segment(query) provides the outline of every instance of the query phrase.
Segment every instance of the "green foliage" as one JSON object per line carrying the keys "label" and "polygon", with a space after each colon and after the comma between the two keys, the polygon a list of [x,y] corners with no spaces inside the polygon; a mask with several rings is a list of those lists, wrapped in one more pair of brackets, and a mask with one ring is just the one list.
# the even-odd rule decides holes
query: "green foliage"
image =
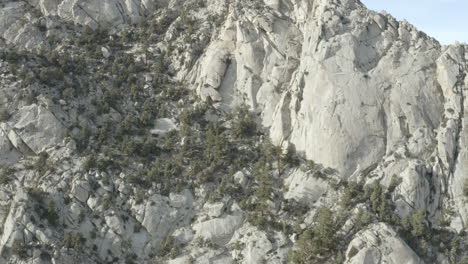
{"label": "green foliage", "polygon": [[194,107],[185,110],[180,113],[179,117],[179,121],[180,119],[181,124],[186,124],[190,126],[194,124],[196,122],[204,122],[203,118],[208,108],[209,107],[205,104],[201,104]]}
{"label": "green foliage", "polygon": [[285,200],[283,201],[284,205],[283,204],[284,209],[283,210],[289,214],[296,217],[301,217],[307,213],[310,209],[309,205],[306,204],[306,203],[295,201],[297,200],[291,199],[289,200]]}
{"label": "green foliage", "polygon": [[465,197],[468,197],[468,179],[465,179],[465,181],[463,187],[463,193]]}
{"label": "green foliage", "polygon": [[303,264],[314,263],[319,255],[330,254],[335,247],[336,241],[336,220],[334,219],[332,211],[327,208],[323,207],[319,209],[317,214],[316,225],[312,228],[305,230],[300,236],[296,244],[296,249],[290,253],[290,257],[291,261],[297,264]]}
{"label": "green foliage", "polygon": [[412,215],[411,220],[411,225],[412,227],[411,234],[416,237],[421,237],[427,234],[427,227],[425,221],[425,212],[423,209],[419,209]]}
{"label": "green foliage", "polygon": [[46,218],[51,225],[53,226],[57,226],[59,218],[59,216],[56,210],[54,201],[53,200],[49,200],[47,207]]}
{"label": "green foliage", "polygon": [[334,225],[335,222],[332,211],[328,208],[323,207],[319,209],[316,224],[313,229],[314,236],[313,240],[318,253],[323,253],[328,251],[332,249],[335,242],[335,233],[336,229]]}
{"label": "green foliage", "polygon": [[206,20],[214,24],[215,27],[220,27],[225,20],[225,17],[222,15],[216,15],[210,14]]}
{"label": "green foliage", "polygon": [[178,254],[179,253],[179,249],[178,245],[175,244],[175,241],[173,237],[171,236],[167,236],[161,245],[159,250],[157,254],[159,258],[160,257],[166,259],[171,259],[175,258]]}
{"label": "green foliage", "polygon": [[301,161],[299,157],[296,153],[294,148],[291,146],[289,146],[286,150],[286,155],[285,153],[282,157],[282,160],[284,165],[288,165],[292,167],[295,167],[300,165]]}
{"label": "green foliage", "polygon": [[63,72],[60,68],[52,67],[45,67],[41,69],[39,73],[39,80],[45,84],[50,85],[54,84],[58,81],[62,81],[64,77],[64,73]]}
{"label": "green foliage", "polygon": [[272,181],[269,169],[268,170],[267,164],[265,160],[259,160],[254,166],[252,175],[256,179],[258,183],[258,187],[255,192],[256,197],[258,198],[258,202],[256,204],[257,210],[266,210],[268,201],[270,201],[272,192],[273,191],[272,186]]}
{"label": "green foliage", "polygon": [[33,166],[36,171],[41,175],[43,175],[47,170],[51,169],[51,167],[48,162],[48,154],[45,152],[41,152],[43,153],[40,153],[38,158],[34,164]]}
{"label": "green foliage", "polygon": [[92,133],[89,127],[85,125],[81,127],[80,136],[78,140],[77,141],[77,146],[79,150],[83,150],[86,149],[89,143],[90,138],[92,134]]}
{"label": "green foliage", "polygon": [[29,258],[27,251],[28,251],[28,247],[25,244],[25,243],[19,240],[14,240],[14,241],[11,248],[12,253],[17,256],[21,259],[25,259]]}
{"label": "green foliage", "polygon": [[92,154],[91,154],[86,157],[84,162],[83,164],[83,168],[87,171],[88,171],[93,168],[95,168],[97,163],[97,159],[96,155]]}
{"label": "green foliage", "polygon": [[106,210],[110,208],[113,198],[111,195],[108,194],[106,195],[102,198],[102,200],[101,204],[104,210]]}
{"label": "green foliage", "polygon": [[40,202],[42,202],[42,200],[44,197],[46,193],[42,190],[36,187],[32,187],[27,189],[28,195],[34,200]]}
{"label": "green foliage", "polygon": [[11,175],[13,175],[15,171],[12,167],[5,167],[0,170],[0,184],[8,184],[11,180]]}
{"label": "green foliage", "polygon": [[135,253],[131,253],[127,255],[126,254],[125,260],[125,264],[136,264],[135,260],[136,261],[138,257]]}
{"label": "green foliage", "polygon": [[344,188],[343,194],[341,198],[341,203],[342,207],[347,208],[348,208],[356,202],[361,200],[362,199],[363,191],[362,185],[356,182],[352,181],[351,182],[347,182],[345,185],[345,190]]}
{"label": "green foliage", "polygon": [[459,264],[468,264],[468,256],[465,256],[460,260]]}
{"label": "green foliage", "polygon": [[85,240],[85,238],[79,233],[66,232],[64,235],[62,247],[64,248],[71,249],[79,250],[83,247]]}
{"label": "green foliage", "polygon": [[116,108],[117,106],[117,104],[120,98],[120,96],[117,89],[113,89],[105,92],[104,93],[101,100],[102,100],[102,105],[103,103],[104,107],[111,107]]}
{"label": "green foliage", "polygon": [[235,117],[233,121],[233,132],[234,136],[240,138],[244,138],[253,136],[256,130],[256,124],[251,113],[249,111],[247,106],[243,105],[236,109],[235,113]]}
{"label": "green foliage", "polygon": [[274,215],[254,213],[251,213],[247,215],[247,221],[254,226],[256,226],[258,229],[266,231],[270,229],[270,228],[276,231],[281,231],[286,234],[289,234],[292,228],[284,222],[281,221],[277,219]]}
{"label": "green foliage", "polygon": [[401,184],[403,179],[402,178],[395,175],[393,175],[391,179],[391,181],[388,187],[388,192],[391,193],[392,193],[399,184]]}
{"label": "green foliage", "polygon": [[138,150],[142,147],[140,142],[131,137],[127,137],[122,141],[120,149],[121,149],[125,154],[130,155],[136,154],[137,150]]}
{"label": "green foliage", "polygon": [[374,181],[374,182],[370,190],[371,191],[367,190],[368,194],[370,191],[370,202],[371,208],[373,212],[378,214],[378,215],[381,219],[385,219],[388,217],[387,204],[387,199],[384,192],[382,187],[378,181]]}
{"label": "green foliage", "polygon": [[355,226],[356,226],[356,230],[360,230],[372,222],[372,215],[369,213],[361,209],[360,208],[356,217],[356,221]]}
{"label": "green foliage", "polygon": [[10,118],[10,114],[7,110],[3,109],[4,110],[0,110],[0,122],[4,122],[8,120]]}

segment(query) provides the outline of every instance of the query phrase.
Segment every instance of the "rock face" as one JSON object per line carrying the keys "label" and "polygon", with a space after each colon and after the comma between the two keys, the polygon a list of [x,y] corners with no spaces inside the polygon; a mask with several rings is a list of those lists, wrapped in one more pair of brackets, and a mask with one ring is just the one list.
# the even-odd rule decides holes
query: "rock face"
{"label": "rock face", "polygon": [[395,231],[385,224],[381,223],[369,227],[368,229],[356,235],[356,236],[350,243],[346,252],[346,259],[345,263],[360,263],[364,264],[371,263],[393,263],[420,264],[424,263],[401,238],[399,238]]}
{"label": "rock face", "polygon": [[[260,11],[234,6],[217,38],[213,41],[188,78],[192,81],[202,98],[210,97],[225,109],[241,103],[247,104],[261,116],[260,120],[275,143],[293,145],[309,159],[337,170],[343,178],[355,178],[364,173],[374,175],[368,182],[378,180],[388,185],[393,175],[402,175],[404,184],[400,189],[399,213],[403,216],[418,208],[426,208],[434,216],[442,202],[442,194],[449,194],[455,200],[460,211],[458,224],[466,221],[462,192],[466,160],[465,124],[467,64],[465,46],[460,44],[444,47],[406,22],[399,22],[388,14],[369,11],[357,0],[337,1],[294,1],[290,4],[280,1],[266,1],[271,8]],[[297,185],[303,189],[308,185]]]}
{"label": "rock face", "polygon": [[441,55],[441,47],[436,41],[427,37],[405,22],[397,22],[390,15],[374,13],[366,9],[357,1],[342,1],[341,5],[333,1],[321,1],[305,2],[298,1],[286,11],[298,13],[306,12],[306,18],[292,17],[293,21],[286,21],[277,12],[286,10],[268,10],[262,15],[253,11],[241,13],[232,12],[218,39],[209,46],[194,75],[198,77],[195,81],[202,97],[209,95],[227,105],[243,100],[261,114],[263,124],[269,128],[273,140],[278,143],[288,141],[292,143],[310,159],[339,170],[345,177],[378,163],[385,155],[412,141],[414,136],[422,134],[417,147],[419,152],[430,152],[435,136],[433,130],[439,127],[444,111],[444,102],[435,62]]}
{"label": "rock face", "polygon": [[[465,253],[454,245],[466,246],[468,179],[468,46],[461,44],[443,46],[408,23],[395,20],[391,15],[368,10],[359,0],[206,0],[26,0],[0,3],[0,111],[0,119],[0,263],[279,263],[288,263],[290,251],[298,246],[298,239],[316,226],[320,206],[331,208],[335,218],[348,217],[336,233],[341,239],[336,242],[336,256],[331,254],[323,263],[425,263],[461,263]],[[261,154],[259,142],[250,142],[224,131],[240,125],[228,117],[237,106],[249,106],[259,127],[257,138],[296,152],[298,157],[278,154],[266,176],[252,162]],[[430,249],[424,250],[404,241],[400,233],[421,224],[438,232],[420,239]],[[216,159],[238,146],[242,146],[245,158],[234,165]],[[107,30],[99,39],[82,26]],[[213,161],[213,166],[188,161],[202,157]],[[186,99],[183,87],[192,90],[199,97]],[[390,203],[393,216],[385,218],[382,212]],[[376,182],[382,186],[380,192],[367,193]],[[345,208],[346,201],[356,203],[356,211]],[[423,212],[423,220],[415,221],[415,212]],[[444,238],[453,238],[454,243],[442,243]],[[91,58],[82,61],[82,50]],[[188,111],[180,110],[187,105],[195,106]]]}
{"label": "rock face", "polygon": [[43,107],[33,104],[32,105],[21,108],[13,119],[14,124],[12,131],[18,135],[21,141],[25,143],[29,149],[31,149],[34,153],[38,154],[52,147],[59,145],[63,140],[65,132],[65,128],[55,116],[49,111]]}
{"label": "rock face", "polygon": [[328,190],[328,185],[326,181],[313,176],[311,173],[304,172],[300,170],[295,170],[297,171],[292,172],[290,176],[286,179],[284,184],[288,187],[288,191],[284,194],[286,199],[293,199],[300,202],[313,204]]}
{"label": "rock face", "polygon": [[0,158],[0,165],[11,164],[9,163],[14,163],[19,160],[20,154],[14,147],[11,143],[8,138],[8,135],[2,130],[0,130],[0,153],[1,151],[2,155]]}
{"label": "rock face", "polygon": [[102,27],[116,27],[127,24],[135,23],[159,6],[167,5],[167,1],[163,0],[153,1],[143,0],[133,1],[129,0],[109,1],[93,1],[71,0],[30,0],[29,3],[42,12],[45,16],[58,16],[65,20],[71,21],[78,24],[87,25],[93,28]]}

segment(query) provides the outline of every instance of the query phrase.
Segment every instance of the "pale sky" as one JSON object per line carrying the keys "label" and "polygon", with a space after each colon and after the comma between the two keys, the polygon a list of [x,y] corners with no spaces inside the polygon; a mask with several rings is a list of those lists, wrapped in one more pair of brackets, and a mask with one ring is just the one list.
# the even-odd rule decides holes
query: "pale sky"
{"label": "pale sky", "polygon": [[418,29],[435,38],[442,44],[451,44],[456,41],[468,43],[468,0],[361,0],[368,8],[377,11],[384,10],[399,20],[405,19],[409,22],[417,27]]}

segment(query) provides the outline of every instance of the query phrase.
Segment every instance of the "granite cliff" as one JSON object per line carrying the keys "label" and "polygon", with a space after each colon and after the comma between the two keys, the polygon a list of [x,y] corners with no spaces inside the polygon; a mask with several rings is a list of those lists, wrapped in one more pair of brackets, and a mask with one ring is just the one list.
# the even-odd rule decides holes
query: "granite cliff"
{"label": "granite cliff", "polygon": [[468,92],[468,45],[458,44],[444,46],[405,21],[398,21],[389,14],[370,11],[359,0],[235,0],[158,1],[142,0],[33,0],[0,2],[0,263],[171,263],[468,263],[466,230],[468,218],[468,103],[464,103]]}

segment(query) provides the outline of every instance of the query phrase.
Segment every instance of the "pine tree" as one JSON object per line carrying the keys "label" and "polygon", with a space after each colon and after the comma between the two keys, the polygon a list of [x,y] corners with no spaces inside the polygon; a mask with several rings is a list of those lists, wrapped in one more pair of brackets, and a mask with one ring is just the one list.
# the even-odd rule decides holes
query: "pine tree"
{"label": "pine tree", "polygon": [[313,228],[314,238],[313,240],[316,251],[320,254],[324,253],[332,249],[335,242],[335,223],[332,212],[329,208],[323,207],[318,210],[317,222],[316,226]]}
{"label": "pine tree", "polygon": [[425,214],[425,213],[424,209],[419,209],[412,215],[411,220],[411,225],[412,227],[411,234],[416,237],[421,237],[425,235],[426,233]]}
{"label": "pine tree", "polygon": [[374,213],[375,212],[379,212],[379,208],[381,204],[382,190],[382,188],[378,181],[375,181],[373,184],[371,196],[370,197],[371,207]]}
{"label": "pine tree", "polygon": [[270,199],[273,191],[271,179],[265,160],[259,160],[254,166],[253,175],[257,181],[259,185],[255,193],[256,197],[258,198],[257,209],[262,210],[267,210],[267,203]]}

